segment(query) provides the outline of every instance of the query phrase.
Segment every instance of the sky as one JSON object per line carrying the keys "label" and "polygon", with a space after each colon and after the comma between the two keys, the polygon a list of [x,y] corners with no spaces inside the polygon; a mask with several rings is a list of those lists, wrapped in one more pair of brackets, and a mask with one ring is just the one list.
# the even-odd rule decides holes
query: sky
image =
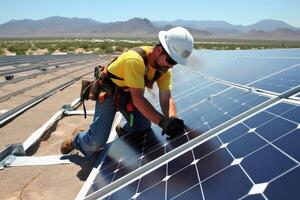
{"label": "sky", "polygon": [[111,0],[0,0],[0,24],[1,24],[13,19],[43,19],[52,16],[90,18],[102,22],[106,22],[125,21],[134,17],[147,18],[153,21],[165,20],[170,21],[179,19],[190,20],[222,20],[235,25],[250,25],[264,19],[272,19],[284,21],[293,26],[300,27],[300,0],[177,0]]}

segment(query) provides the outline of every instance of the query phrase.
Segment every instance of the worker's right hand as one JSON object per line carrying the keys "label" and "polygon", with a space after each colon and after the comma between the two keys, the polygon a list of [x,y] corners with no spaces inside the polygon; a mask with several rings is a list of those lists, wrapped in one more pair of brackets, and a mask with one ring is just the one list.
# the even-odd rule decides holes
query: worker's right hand
{"label": "worker's right hand", "polygon": [[184,121],[176,117],[172,117],[168,118],[163,116],[159,123],[159,125],[163,130],[163,134],[165,134],[172,138],[182,133],[184,133],[185,129]]}

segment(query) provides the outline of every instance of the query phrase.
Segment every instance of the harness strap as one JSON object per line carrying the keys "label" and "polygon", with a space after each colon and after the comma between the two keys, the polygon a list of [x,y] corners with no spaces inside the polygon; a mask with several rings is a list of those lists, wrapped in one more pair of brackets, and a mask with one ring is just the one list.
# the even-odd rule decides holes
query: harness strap
{"label": "harness strap", "polygon": [[[144,74],[145,86],[151,89],[153,88],[153,85],[156,80],[158,80],[161,75],[161,73],[157,70],[156,69],[154,76],[151,80],[148,79],[147,74],[147,73]],[[130,49],[136,52],[143,58],[144,64],[147,69],[148,65],[148,59],[146,51],[143,48],[139,47],[135,47]],[[117,76],[111,73],[107,70],[108,66],[112,63],[117,59],[117,57],[109,63],[106,68],[106,73],[108,74],[108,78],[112,79],[111,78],[119,80],[124,80],[124,79]],[[122,87],[120,88],[126,89],[129,87]]]}
{"label": "harness strap", "polygon": [[148,66],[148,59],[146,51],[142,48],[140,47],[135,47],[130,49],[136,52],[143,58],[144,64],[146,66]]}
{"label": "harness strap", "polygon": [[[115,107],[117,112],[119,110],[120,98],[120,91],[121,89],[125,91],[129,87],[120,87],[115,84],[111,79],[123,80],[125,79],[121,78],[110,72],[108,70],[109,65],[115,61],[118,57],[115,57],[107,66],[103,67],[99,66],[96,70],[95,68],[94,74],[95,80],[99,80],[102,84],[104,83],[110,85],[114,88],[113,92],[105,91],[100,92],[99,94],[98,101],[103,102],[106,96],[109,95],[113,95],[113,96],[115,100]],[[148,70],[148,59],[146,51],[143,48],[139,47],[135,47],[130,50],[132,50],[138,53],[142,58],[144,62],[144,64],[146,68],[146,73]],[[147,73],[144,74],[145,86],[151,89],[152,89],[154,81],[155,82],[160,76],[161,74],[157,69],[152,80],[148,80]],[[86,117],[86,109],[84,101],[84,99],[82,99],[84,114],[85,119]],[[93,83],[92,81],[90,85]]]}

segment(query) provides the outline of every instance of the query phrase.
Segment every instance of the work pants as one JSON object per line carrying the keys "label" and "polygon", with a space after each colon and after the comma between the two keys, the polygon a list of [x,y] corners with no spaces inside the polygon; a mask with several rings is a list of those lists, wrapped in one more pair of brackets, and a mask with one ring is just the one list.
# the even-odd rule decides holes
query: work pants
{"label": "work pants", "polygon": [[[90,157],[96,152],[102,149],[105,145],[108,139],[111,128],[114,118],[116,111],[115,106],[115,102],[112,96],[108,96],[102,103],[96,101],[94,118],[88,130],[83,132],[79,133],[74,140],[74,144],[75,148],[83,153],[86,157]],[[133,127],[130,127],[129,118],[130,120],[130,114],[126,108],[127,104],[131,101],[130,92],[120,91],[120,95],[119,110],[125,118],[127,122],[124,127],[127,133],[137,132],[143,131],[151,127],[151,122],[146,118],[135,108],[132,114],[134,115],[134,120]]]}

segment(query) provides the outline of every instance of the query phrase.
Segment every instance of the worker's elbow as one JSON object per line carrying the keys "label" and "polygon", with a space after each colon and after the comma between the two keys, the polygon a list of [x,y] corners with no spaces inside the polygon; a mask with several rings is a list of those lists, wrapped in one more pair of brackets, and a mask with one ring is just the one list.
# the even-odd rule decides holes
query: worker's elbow
{"label": "worker's elbow", "polygon": [[138,108],[141,103],[141,99],[139,98],[133,98],[132,101],[133,105]]}

